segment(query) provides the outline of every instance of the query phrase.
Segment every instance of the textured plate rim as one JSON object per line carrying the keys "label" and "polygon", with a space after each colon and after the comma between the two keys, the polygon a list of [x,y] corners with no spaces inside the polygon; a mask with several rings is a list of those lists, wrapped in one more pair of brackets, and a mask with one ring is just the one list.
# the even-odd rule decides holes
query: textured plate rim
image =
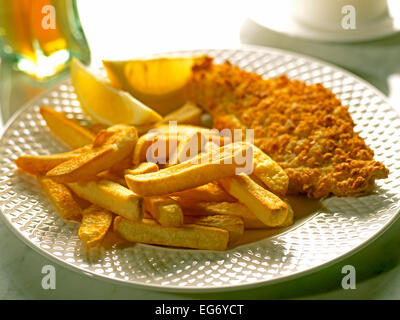
{"label": "textured plate rim", "polygon": [[[314,266],[305,270],[294,272],[288,275],[283,275],[273,279],[261,280],[248,283],[216,286],[201,287],[189,286],[185,287],[170,285],[146,284],[136,281],[113,278],[79,267],[61,259],[37,246],[16,229],[6,217],[4,213],[0,210],[2,219],[12,232],[30,248],[54,262],[72,271],[88,276],[93,279],[100,279],[110,283],[117,284],[149,290],[164,292],[199,293],[232,291],[242,289],[247,289],[271,285],[292,280],[297,278],[306,276],[326,268],[339,262],[360,251],[374,241],[386,231],[399,217],[400,210],[397,210],[385,224],[364,242],[342,254],[321,264]],[[163,53],[164,55],[173,54],[182,54],[189,53],[194,51],[199,52],[205,51],[210,52],[227,50],[234,51],[238,50],[252,52],[279,53],[297,58],[302,59],[311,63],[317,63],[324,67],[328,67],[358,81],[360,83],[372,91],[382,99],[396,115],[400,118],[400,113],[394,108],[389,100],[381,91],[365,80],[347,70],[320,59],[290,51],[271,47],[267,47],[252,45],[242,45],[238,48],[215,48],[172,51]],[[1,144],[3,146],[3,136],[9,127],[25,109],[34,104],[47,94],[53,91],[57,87],[71,78],[68,77],[56,83],[35,98],[27,102],[15,113],[12,116],[3,127],[0,134]],[[267,238],[272,239],[283,234],[290,231],[289,229]],[[260,240],[254,243],[264,241]]]}

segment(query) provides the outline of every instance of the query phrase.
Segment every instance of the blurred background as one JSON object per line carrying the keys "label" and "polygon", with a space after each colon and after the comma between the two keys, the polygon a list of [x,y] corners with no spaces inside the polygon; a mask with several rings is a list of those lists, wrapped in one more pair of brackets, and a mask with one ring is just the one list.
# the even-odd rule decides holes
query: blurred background
{"label": "blurred background", "polygon": [[[365,20],[364,29],[360,18],[359,30],[352,30],[351,38],[342,30],[320,29],[295,21],[291,15],[295,1],[286,0],[274,1],[267,0],[237,1],[218,0],[188,1],[171,0],[167,1],[86,0],[12,0],[0,0],[0,88],[1,126],[25,103],[68,76],[68,64],[71,57],[75,56],[94,67],[100,67],[101,59],[116,60],[134,58],[162,52],[207,48],[237,48],[248,45],[273,47],[308,55],[337,65],[356,74],[378,88],[388,97],[395,108],[400,114],[400,9],[390,1],[381,16]],[[398,247],[400,243],[400,226],[398,221],[382,236],[366,248],[349,258],[341,264],[354,264],[359,272],[357,290],[347,291],[340,289],[340,265],[333,266],[304,279],[277,286],[210,296],[201,298],[265,298],[370,298],[400,299],[400,272]],[[0,245],[0,299],[46,298],[110,298],[152,298],[167,299],[193,297],[186,295],[173,295],[141,291],[95,280],[74,273],[60,267],[56,271],[63,274],[64,288],[60,283],[57,292],[51,294],[40,289],[40,272],[27,274],[22,266],[39,270],[46,259],[19,242],[4,225],[0,225],[0,237],[10,240]],[[53,30],[52,11],[51,4],[57,11],[57,27]],[[380,11],[376,1],[364,0],[374,5],[372,12]],[[313,0],[303,1],[304,5],[314,5]],[[48,28],[51,32],[43,33],[40,28]],[[79,293],[73,286],[79,282]],[[322,23],[316,18],[310,22]],[[303,7],[296,7],[300,13]]]}

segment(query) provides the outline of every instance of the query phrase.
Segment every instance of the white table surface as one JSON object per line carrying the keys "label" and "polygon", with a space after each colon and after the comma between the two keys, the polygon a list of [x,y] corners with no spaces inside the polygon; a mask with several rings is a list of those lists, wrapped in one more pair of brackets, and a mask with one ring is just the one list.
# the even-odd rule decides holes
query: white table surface
{"label": "white table surface", "polygon": [[[303,278],[276,285],[244,290],[203,295],[157,292],[112,283],[92,278],[57,265],[28,247],[11,232],[4,224],[0,223],[0,299],[197,299],[277,299],[282,298],[311,299],[400,299],[400,219],[390,227],[386,232],[367,247],[337,264]],[[394,106],[400,110],[400,35],[377,41],[358,44],[327,44],[290,38],[265,29],[246,18],[246,13],[237,2],[225,16],[226,20],[221,20],[217,10],[213,17],[204,21],[204,12],[193,13],[193,8],[186,8],[192,15],[180,20],[176,17],[182,17],[183,13],[172,9],[180,5],[175,1],[169,2],[169,7],[160,9],[152,21],[164,19],[163,11],[178,12],[175,17],[169,16],[164,22],[174,20],[176,24],[168,25],[170,34],[183,29],[182,25],[191,21],[196,27],[186,28],[186,32],[177,34],[166,41],[161,41],[166,35],[160,35],[156,27],[141,16],[139,10],[149,10],[154,1],[145,8],[129,11],[125,7],[128,1],[114,0],[111,10],[107,1],[98,0],[93,11],[93,3],[78,1],[82,24],[92,50],[92,61],[94,65],[100,63],[100,58],[128,58],[134,47],[135,56],[151,52],[190,48],[199,47],[237,47],[242,43],[269,46],[304,53],[341,66],[357,74],[374,85],[390,98]],[[12,72],[8,66],[3,64],[0,70],[0,104],[8,108],[2,117],[7,118],[26,101],[39,94],[51,84],[36,84],[23,75]],[[341,268],[347,264],[353,265],[357,272],[357,286],[355,290],[343,290],[340,285],[342,277]],[[54,265],[56,272],[56,290],[44,290],[41,285],[43,275],[41,271],[43,266],[49,264]],[[110,14],[106,24],[102,24],[98,21],[106,13]],[[139,32],[149,31],[153,38],[151,42]],[[225,0],[217,9],[222,10],[228,5]],[[202,6],[211,5],[207,1]]]}

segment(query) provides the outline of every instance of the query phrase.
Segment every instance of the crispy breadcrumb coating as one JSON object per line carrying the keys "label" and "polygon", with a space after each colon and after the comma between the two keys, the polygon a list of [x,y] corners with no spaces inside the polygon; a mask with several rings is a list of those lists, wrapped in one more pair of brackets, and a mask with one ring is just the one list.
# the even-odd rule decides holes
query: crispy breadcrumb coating
{"label": "crispy breadcrumb coating", "polygon": [[187,98],[198,104],[213,116],[216,129],[253,128],[256,145],[283,167],[289,177],[289,194],[306,194],[311,198],[319,198],[331,195],[342,196],[357,196],[372,192],[375,179],[387,178],[388,170],[382,163],[373,160],[373,152],[359,135],[354,132],[354,124],[347,107],[343,106],[333,93],[321,84],[309,85],[297,80],[290,80],[285,76],[265,80],[258,74],[246,72],[227,62],[221,65],[214,64],[210,57],[193,66],[193,74],[186,91]]}

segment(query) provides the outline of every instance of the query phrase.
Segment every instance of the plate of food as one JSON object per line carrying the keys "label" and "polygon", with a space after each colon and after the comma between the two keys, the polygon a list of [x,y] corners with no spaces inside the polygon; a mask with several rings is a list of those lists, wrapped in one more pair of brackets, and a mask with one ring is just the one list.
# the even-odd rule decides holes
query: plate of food
{"label": "plate of food", "polygon": [[239,49],[186,51],[127,61],[103,61],[104,70],[92,70],[75,60],[71,63],[71,76],[26,105],[8,122],[2,134],[0,188],[0,207],[3,220],[30,247],[68,268],[94,277],[156,290],[193,292],[226,290],[265,285],[299,277],[336,262],[365,246],[391,225],[398,218],[400,182],[400,118],[382,93],[361,79],[339,68],[315,59],[271,48],[245,47]]}

